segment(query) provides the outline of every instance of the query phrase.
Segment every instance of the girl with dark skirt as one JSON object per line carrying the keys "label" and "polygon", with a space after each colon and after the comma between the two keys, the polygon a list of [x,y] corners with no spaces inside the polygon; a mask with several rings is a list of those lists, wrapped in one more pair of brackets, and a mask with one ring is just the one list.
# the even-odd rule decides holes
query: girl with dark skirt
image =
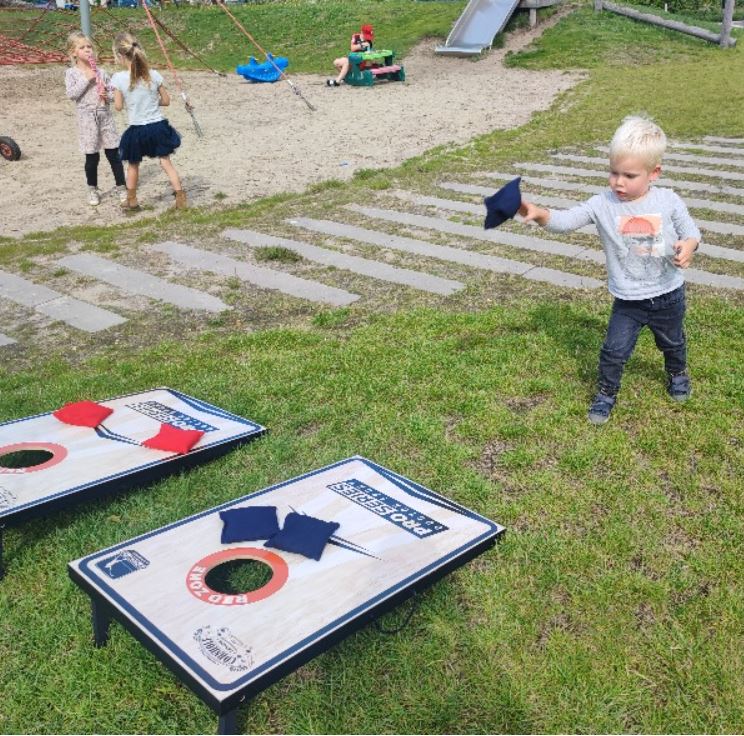
{"label": "girl with dark skirt", "polygon": [[126,105],[129,126],[122,135],[119,148],[121,159],[128,162],[127,175],[127,200],[123,207],[128,210],[138,209],[137,190],[140,163],[144,157],[158,159],[174,190],[176,209],[187,208],[186,195],[182,188],[179,175],[170,159],[171,154],[180,146],[181,137],[162,114],[160,107],[170,105],[170,96],[164,84],[162,74],[149,67],[145,53],[136,38],[127,32],[116,35],[113,50],[116,61],[127,70],[113,74],[111,81],[114,91],[114,108],[120,112]]}

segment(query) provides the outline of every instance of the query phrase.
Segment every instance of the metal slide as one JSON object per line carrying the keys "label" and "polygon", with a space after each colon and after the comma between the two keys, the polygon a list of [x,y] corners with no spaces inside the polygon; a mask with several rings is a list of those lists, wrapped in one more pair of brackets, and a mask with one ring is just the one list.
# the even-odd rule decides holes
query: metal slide
{"label": "metal slide", "polygon": [[436,53],[457,56],[467,56],[480,54],[483,49],[491,46],[493,39],[504,27],[511,15],[519,4],[521,0],[469,0],[465,9],[453,27],[444,46],[440,46],[435,49]]}

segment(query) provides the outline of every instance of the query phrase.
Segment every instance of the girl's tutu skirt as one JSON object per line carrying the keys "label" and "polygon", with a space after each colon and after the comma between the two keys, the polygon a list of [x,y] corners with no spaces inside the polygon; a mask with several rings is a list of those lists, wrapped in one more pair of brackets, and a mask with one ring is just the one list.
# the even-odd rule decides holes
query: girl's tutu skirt
{"label": "girl's tutu skirt", "polygon": [[171,155],[181,145],[181,136],[170,124],[166,118],[158,122],[142,125],[132,125],[128,127],[121,137],[119,148],[121,160],[139,164],[144,157],[157,158]]}

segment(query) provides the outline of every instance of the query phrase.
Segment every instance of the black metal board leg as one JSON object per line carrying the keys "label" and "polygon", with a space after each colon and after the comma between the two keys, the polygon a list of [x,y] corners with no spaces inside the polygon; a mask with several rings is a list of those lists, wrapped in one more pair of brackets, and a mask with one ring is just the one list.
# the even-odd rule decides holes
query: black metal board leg
{"label": "black metal board leg", "polygon": [[94,641],[95,647],[101,647],[105,646],[108,640],[109,627],[111,620],[110,616],[105,605],[91,598],[91,614],[93,629]]}
{"label": "black metal board leg", "polygon": [[218,729],[217,733],[221,735],[224,734],[237,734],[237,708],[236,708],[219,716]]}

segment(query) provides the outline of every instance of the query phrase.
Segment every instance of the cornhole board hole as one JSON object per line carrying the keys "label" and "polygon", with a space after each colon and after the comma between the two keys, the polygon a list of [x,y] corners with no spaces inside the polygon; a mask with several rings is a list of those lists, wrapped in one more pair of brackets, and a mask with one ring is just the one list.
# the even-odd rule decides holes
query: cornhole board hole
{"label": "cornhole board hole", "polygon": [[[66,424],[54,417],[52,412],[0,423],[0,535],[4,526],[24,522],[78,500],[149,483],[181,470],[209,460],[266,431],[261,425],[200,400],[167,388],[157,388],[146,392],[130,394],[97,403],[114,410],[96,429]],[[205,432],[192,449],[183,455],[141,446],[141,442],[157,434],[163,422],[181,429],[196,429]],[[2,536],[0,536],[0,572],[2,576]]]}
{"label": "cornhole board hole", "polygon": [[[91,597],[94,640],[98,647],[106,643],[110,621],[117,620],[219,715],[218,733],[234,733],[236,707],[353,632],[494,545],[505,528],[370,460],[355,456],[184,519],[70,563],[69,575]],[[317,560],[266,546],[263,540],[221,544],[223,524],[220,511],[255,506],[276,507],[279,527],[291,511],[340,524]],[[240,560],[266,566],[269,580],[253,590],[226,590],[211,583],[220,566]]]}

